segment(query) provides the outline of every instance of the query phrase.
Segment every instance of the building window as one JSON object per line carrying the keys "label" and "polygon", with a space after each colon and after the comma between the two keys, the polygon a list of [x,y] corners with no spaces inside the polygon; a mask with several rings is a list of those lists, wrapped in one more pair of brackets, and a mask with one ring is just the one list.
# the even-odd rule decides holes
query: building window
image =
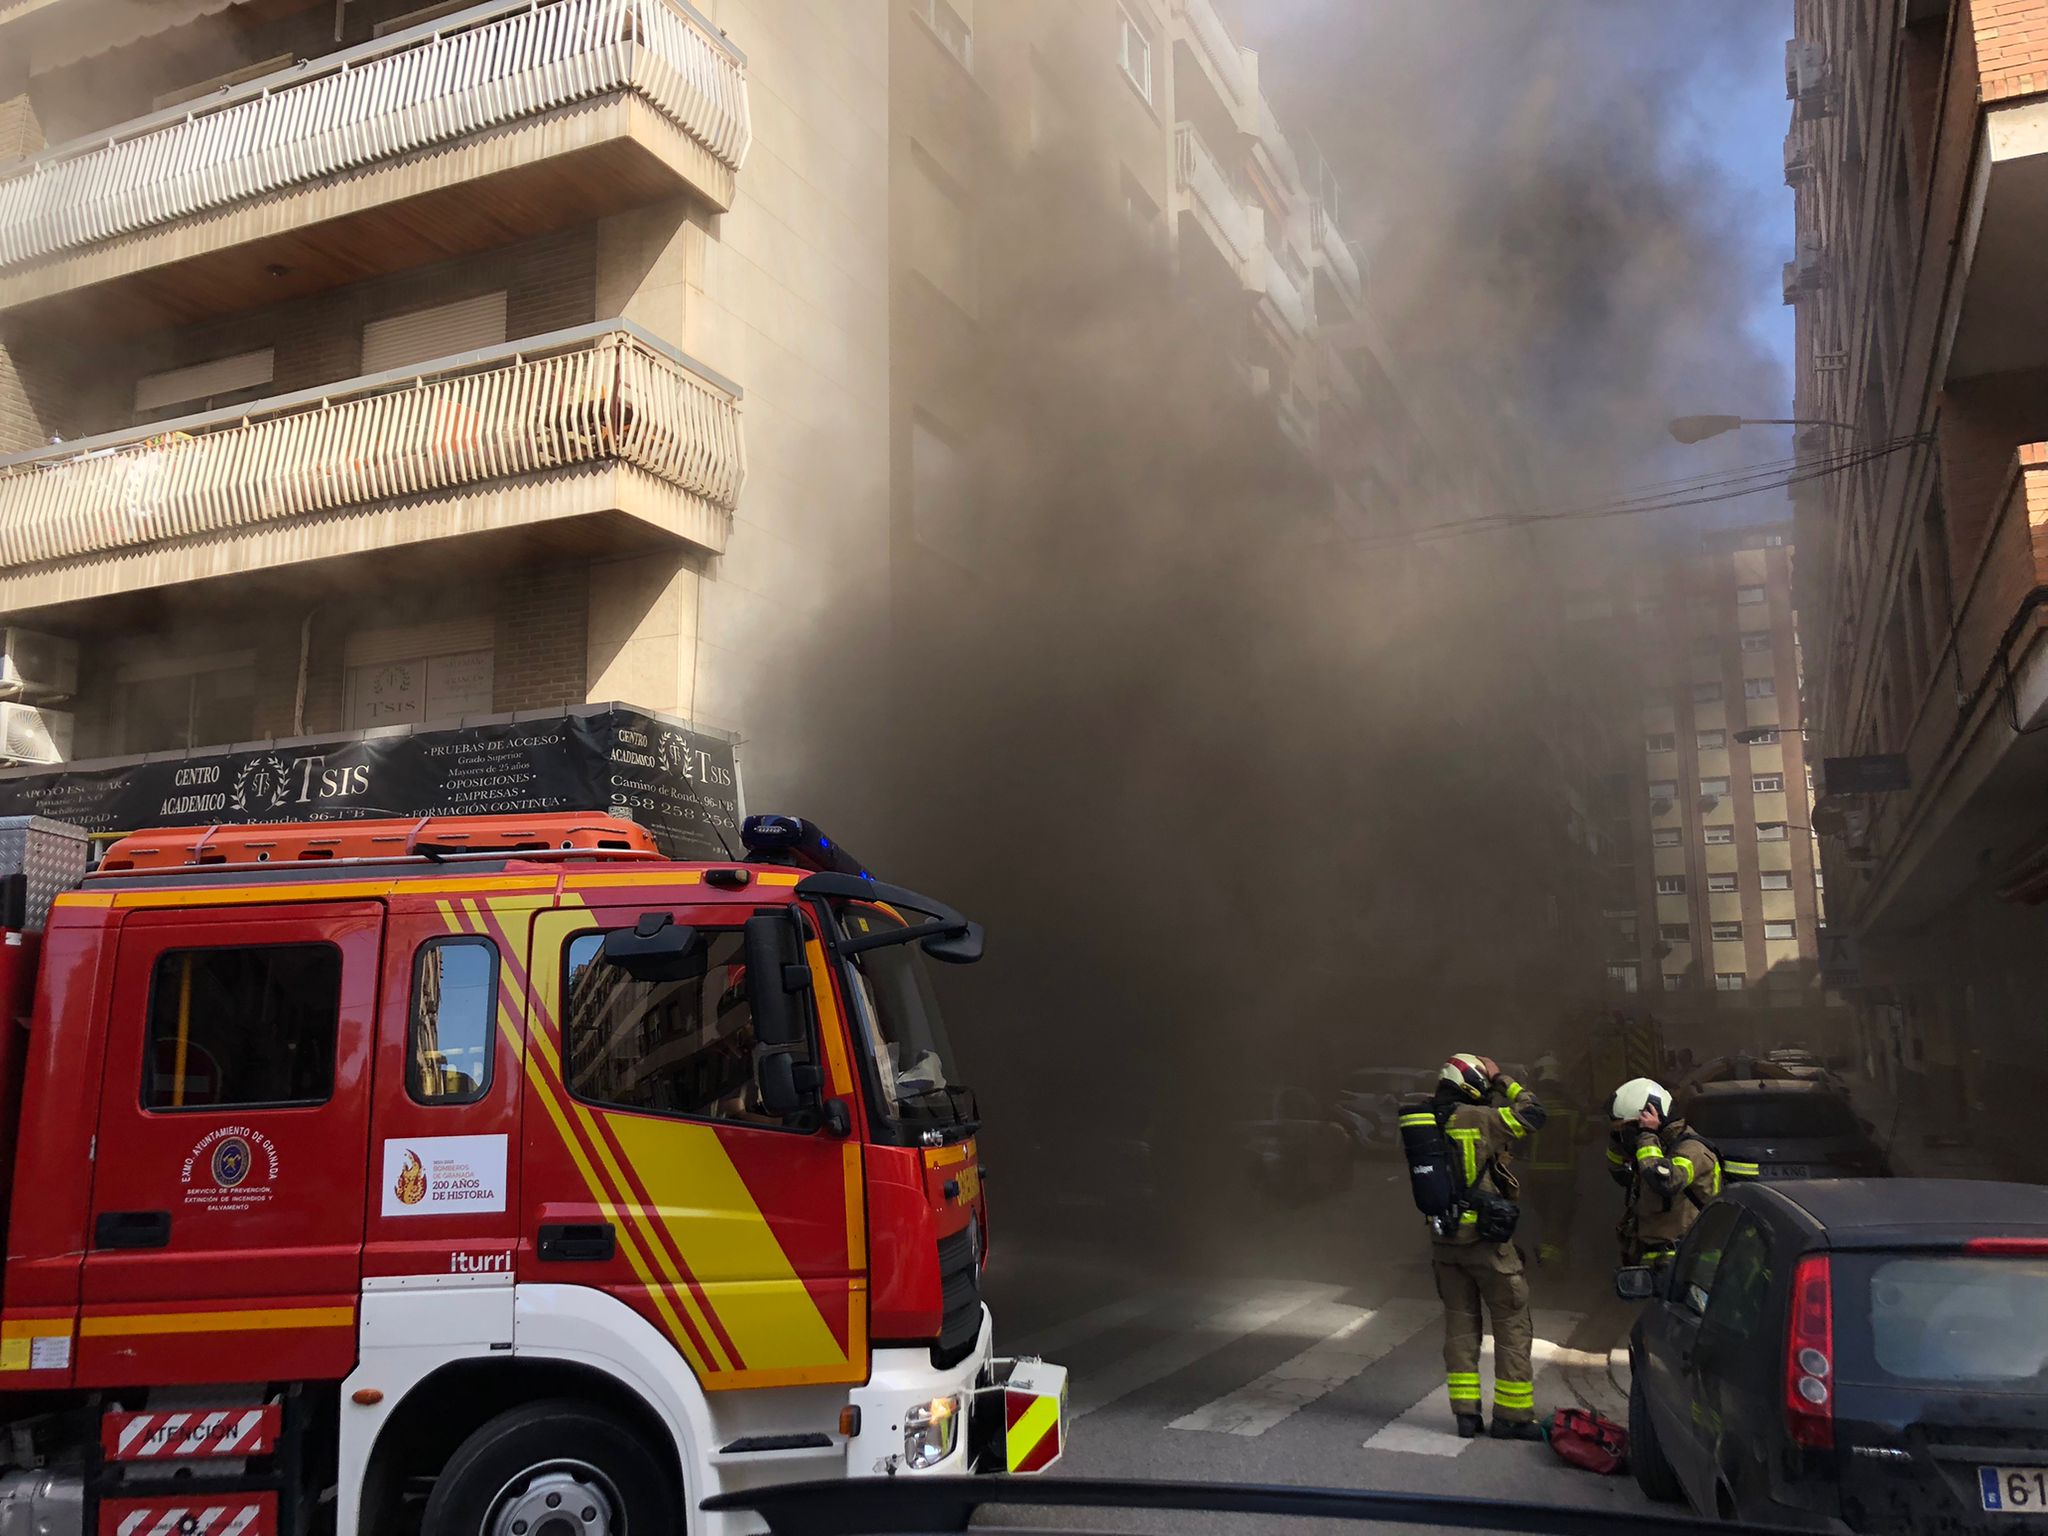
{"label": "building window", "polygon": [[1607,964],[1606,971],[1608,982],[1623,992],[1633,994],[1638,990],[1639,980],[1639,966],[1632,962],[1618,962]]}
{"label": "building window", "polygon": [[[149,1008],[149,1039],[143,1069],[142,1107],[147,1110],[214,1109],[229,1106],[309,1105],[327,1102],[333,1089],[342,975],[342,952],[328,943],[174,950],[160,955],[154,968]],[[222,1179],[217,1149],[213,1182],[232,1188],[241,1178]]]}
{"label": "building window", "polygon": [[1675,733],[1652,733],[1645,737],[1645,750],[1651,753],[1666,752],[1675,750]]}
{"label": "building window", "polygon": [[264,348],[189,366],[146,375],[137,381],[134,394],[134,413],[137,423],[167,416],[190,414],[258,398],[274,380],[274,349]]}
{"label": "building window", "polygon": [[481,1098],[491,1081],[493,1039],[496,1032],[498,957],[494,945],[485,938],[431,940],[417,951],[407,1065],[407,1092],[414,1101],[423,1104],[466,1104]]}
{"label": "building window", "polygon": [[1703,828],[1703,841],[1709,845],[1723,845],[1732,844],[1734,840],[1734,828],[1728,825],[1713,825]]}
{"label": "building window", "polygon": [[1659,924],[1659,938],[1667,943],[1680,944],[1689,944],[1691,940],[1689,924]]}
{"label": "building window", "polygon": [[1720,702],[1723,697],[1723,688],[1720,682],[1704,682],[1693,684],[1693,699],[1696,704],[1707,704]]}
{"label": "building window", "polygon": [[449,303],[427,307],[371,321],[363,328],[361,370],[365,376],[414,367],[427,362],[501,345],[508,340],[508,294],[503,290]]}
{"label": "building window", "polygon": [[1655,891],[1661,895],[1683,895],[1686,891],[1686,877],[1682,875],[1660,875],[1655,878]]}
{"label": "building window", "polygon": [[1716,922],[1712,924],[1712,937],[1719,942],[1741,941],[1742,936],[1742,924],[1738,921],[1733,922]]}
{"label": "building window", "polygon": [[1122,171],[1121,182],[1125,217],[1147,248],[1157,250],[1163,248],[1166,242],[1165,224],[1159,206],[1129,170]]}
{"label": "building window", "polygon": [[1738,889],[1738,876],[1734,873],[1710,873],[1707,878],[1707,888],[1710,893],[1735,893]]}
{"label": "building window", "polygon": [[1744,990],[1746,981],[1746,973],[1734,972],[1732,973],[1716,973],[1714,978],[1716,990],[1722,992],[1740,992]]}
{"label": "building window", "polygon": [[1781,739],[1780,733],[1776,728],[1756,729],[1749,738],[1749,745],[1754,746],[1777,745]]}
{"label": "building window", "polygon": [[1791,876],[1789,871],[1762,871],[1760,875],[1760,887],[1766,891],[1787,891],[1791,889]]}
{"label": "building window", "polygon": [[1788,831],[1787,824],[1780,822],[1759,824],[1758,833],[1758,841],[1788,841]]}
{"label": "building window", "polygon": [[1765,940],[1784,941],[1796,939],[1796,925],[1794,921],[1786,920],[1782,921],[1766,921],[1763,926]]}
{"label": "building window", "polygon": [[1653,801],[1668,801],[1675,800],[1677,792],[1677,784],[1675,780],[1655,780],[1649,782],[1648,788],[1649,798]]}
{"label": "building window", "polygon": [[1745,634],[1742,638],[1740,647],[1744,652],[1757,653],[1770,652],[1773,647],[1773,637],[1767,632]]}
{"label": "building window", "polygon": [[1696,733],[1696,748],[1701,751],[1713,751],[1726,749],[1726,732],[1722,730],[1707,730]]}
{"label": "building window", "polygon": [[964,67],[972,70],[972,24],[947,0],[913,0],[913,10],[926,24],[949,53]]}
{"label": "building window", "polygon": [[1656,828],[1652,830],[1651,839],[1652,847],[1679,847],[1682,842],[1682,833],[1680,828],[1672,827],[1670,828]]}
{"label": "building window", "polygon": [[1703,797],[1722,798],[1729,793],[1729,779],[1720,776],[1700,779],[1700,792]]}
{"label": "building window", "polygon": [[1148,103],[1154,102],[1153,51],[1151,36],[1148,30],[1126,10],[1120,10],[1121,28],[1120,63],[1124,72]]}
{"label": "building window", "polygon": [[1752,780],[1752,791],[1757,794],[1774,793],[1783,793],[1784,783],[1782,775],[1776,774],[1754,776]]}
{"label": "building window", "polygon": [[216,746],[250,740],[255,736],[255,670],[253,653],[244,652],[203,659],[181,659],[123,665],[116,669],[113,693],[114,733],[120,753],[136,753]]}
{"label": "building window", "polygon": [[1660,977],[1661,989],[1667,992],[1678,992],[1684,990],[1686,983],[1686,972],[1663,972]]}
{"label": "building window", "polygon": [[911,174],[904,179],[907,187],[904,247],[915,270],[969,316],[979,312],[979,260],[969,196],[922,145],[912,141]]}
{"label": "building window", "polygon": [[1618,944],[1630,948],[1634,947],[1638,939],[1638,920],[1630,915],[1613,919],[1614,935]]}
{"label": "building window", "polygon": [[1737,604],[1742,605],[1759,605],[1767,600],[1766,588],[1762,586],[1742,586],[1737,589]]}
{"label": "building window", "polygon": [[1712,654],[1720,649],[1720,637],[1710,630],[1693,634],[1691,641],[1692,651],[1701,654]]}
{"label": "building window", "polygon": [[1775,678],[1767,677],[1753,677],[1744,679],[1744,697],[1753,700],[1776,697]]}

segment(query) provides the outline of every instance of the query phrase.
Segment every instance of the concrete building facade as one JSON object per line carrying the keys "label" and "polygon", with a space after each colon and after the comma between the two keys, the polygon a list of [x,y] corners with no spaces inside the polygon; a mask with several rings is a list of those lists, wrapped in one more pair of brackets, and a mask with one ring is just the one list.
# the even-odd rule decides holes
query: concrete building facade
{"label": "concrete building facade", "polygon": [[1705,534],[1689,555],[1644,563],[1630,578],[1578,597],[1574,617],[1622,641],[1614,650],[1636,657],[1627,705],[1633,727],[1622,744],[1631,761],[1610,774],[1604,812],[1611,869],[1601,908],[1607,925],[1609,997],[1616,1009],[1661,1020],[1670,1047],[1690,1047],[1698,1057],[1795,1045],[1833,1053],[1848,1045],[1847,1009],[1824,985],[1820,958],[1828,936],[1825,888],[1812,826],[1813,776],[1800,703],[1803,664],[1793,590],[1792,527],[1775,524]]}
{"label": "concrete building facade", "polygon": [[50,705],[74,760],[622,699],[740,733],[775,636],[816,597],[814,570],[879,582],[887,568],[887,7],[882,0],[579,0],[422,6],[415,0],[196,0],[146,7],[95,0],[13,0],[0,15],[0,606],[9,625],[77,644],[76,681],[56,699],[29,677],[20,699]]}
{"label": "concrete building facade", "polygon": [[1798,191],[1796,249],[1786,269],[1786,301],[1798,306],[1798,416],[1833,422],[1801,436],[1802,457],[1829,472],[1806,483],[1798,500],[1801,608],[1810,642],[1812,721],[1826,756],[1902,754],[1910,787],[1874,794],[1826,784],[1825,810],[1843,829],[1823,845],[1837,921],[1860,946],[1861,1007],[1870,1062],[1941,1119],[1981,1126],[2017,1145],[2024,1139],[2016,1111],[2047,1083],[2037,1024],[2048,1001],[2048,796],[2048,648],[2042,604],[2048,580],[2048,289],[2041,281],[2048,231],[2048,4],[2040,0],[1800,0],[1787,57],[1787,178]]}

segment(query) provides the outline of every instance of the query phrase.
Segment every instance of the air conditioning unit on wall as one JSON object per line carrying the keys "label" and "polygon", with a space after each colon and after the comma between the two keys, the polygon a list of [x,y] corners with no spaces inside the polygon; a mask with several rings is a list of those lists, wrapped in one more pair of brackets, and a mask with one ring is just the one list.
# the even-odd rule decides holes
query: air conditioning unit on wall
{"label": "air conditioning unit on wall", "polygon": [[70,712],[13,702],[0,702],[0,761],[9,764],[54,764],[67,761],[72,755],[74,717]]}
{"label": "air conditioning unit on wall", "polygon": [[1811,146],[1807,135],[1795,126],[1784,139],[1784,179],[1788,186],[1797,187],[1811,180],[1814,169]]}
{"label": "air conditioning unit on wall", "polygon": [[77,693],[79,657],[76,641],[15,628],[0,630],[0,697],[30,697],[73,696]]}
{"label": "air conditioning unit on wall", "polygon": [[1817,43],[1795,39],[1787,43],[1785,63],[1787,98],[1795,103],[1799,120],[1813,120],[1832,116],[1839,108],[1832,67]]}

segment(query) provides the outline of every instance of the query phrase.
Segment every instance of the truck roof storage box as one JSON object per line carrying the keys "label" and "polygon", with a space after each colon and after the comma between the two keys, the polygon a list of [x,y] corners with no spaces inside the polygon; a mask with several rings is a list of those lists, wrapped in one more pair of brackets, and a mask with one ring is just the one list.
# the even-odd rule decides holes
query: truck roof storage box
{"label": "truck roof storage box", "polygon": [[[33,816],[0,817],[0,882],[20,873],[25,876],[26,906],[19,924],[28,931],[45,928],[50,904],[57,893],[77,887],[87,871],[90,841],[84,829],[61,822]],[[0,912],[0,923],[12,924],[17,919],[12,912]]]}

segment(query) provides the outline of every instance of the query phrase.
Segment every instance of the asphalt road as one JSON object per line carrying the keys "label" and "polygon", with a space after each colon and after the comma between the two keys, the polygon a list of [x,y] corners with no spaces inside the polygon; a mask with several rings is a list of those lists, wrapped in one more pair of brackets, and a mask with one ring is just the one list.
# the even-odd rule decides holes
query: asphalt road
{"label": "asphalt road", "polygon": [[[1078,1212],[1005,1245],[998,1222],[987,1287],[1001,1353],[1033,1353],[1069,1366],[1072,1382],[1070,1447],[1059,1470],[1066,1475],[1279,1483],[1498,1497],[1636,1511],[1652,1510],[1628,1476],[1602,1477],[1565,1466],[1545,1444],[1457,1439],[1443,1389],[1441,1314],[1427,1264],[1427,1240],[1398,1163],[1362,1164],[1354,1189],[1303,1210],[1279,1211],[1219,1199],[1205,1243],[1122,1228],[1103,1212]],[[1538,1338],[1536,1394],[1540,1413],[1581,1402],[1572,1384],[1605,1379],[1604,1360],[1626,1319],[1608,1299],[1613,1191],[1585,1184],[1574,1239],[1576,1269],[1532,1272]],[[1062,1528],[1238,1531],[1278,1524],[1178,1515],[1111,1518],[1059,1511],[1043,1522]],[[1288,1522],[1280,1528],[1306,1533],[1322,1523]]]}

